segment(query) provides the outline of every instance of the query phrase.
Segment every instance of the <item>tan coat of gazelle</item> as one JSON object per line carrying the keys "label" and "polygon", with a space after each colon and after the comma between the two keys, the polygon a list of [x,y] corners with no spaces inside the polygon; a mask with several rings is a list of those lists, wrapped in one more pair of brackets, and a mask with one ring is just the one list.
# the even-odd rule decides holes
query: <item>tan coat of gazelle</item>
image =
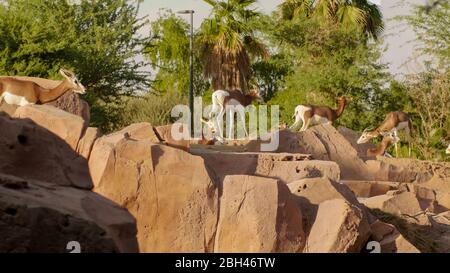
{"label": "tan coat of gazelle", "polygon": [[[366,129],[356,143],[361,144],[368,142],[368,141],[381,135],[385,135],[388,133],[393,133],[397,138],[399,130],[404,130],[408,143],[409,149],[408,147],[409,158],[411,155],[411,146],[410,141],[411,137],[412,125],[410,116],[405,113],[401,111],[392,112],[387,114],[383,122],[376,128],[372,130]],[[395,143],[396,156],[398,156],[398,150],[397,143]]]}
{"label": "tan coat of gazelle", "polygon": [[76,93],[83,94],[87,91],[85,88],[73,73],[62,68],[59,73],[64,76],[66,80],[62,81],[57,87],[50,89],[44,88],[32,81],[23,80],[18,77],[0,77],[0,105],[4,100],[7,104],[23,106],[40,103],[44,103],[55,100],[68,91],[72,91]]}
{"label": "tan coat of gazelle", "polygon": [[344,96],[340,96],[336,98],[338,104],[338,108],[334,110],[329,107],[325,106],[303,105],[298,105],[295,109],[295,113],[293,117],[295,120],[294,124],[289,129],[294,129],[298,127],[301,121],[302,125],[300,131],[305,131],[312,124],[331,124],[342,115],[346,107],[351,99]]}
{"label": "tan coat of gazelle", "polygon": [[375,156],[373,157],[380,156],[388,156],[387,152],[388,148],[394,144],[394,145],[400,140],[398,136],[397,136],[393,133],[388,133],[386,134],[385,134],[381,143],[375,148],[369,148],[367,151],[367,156]]}

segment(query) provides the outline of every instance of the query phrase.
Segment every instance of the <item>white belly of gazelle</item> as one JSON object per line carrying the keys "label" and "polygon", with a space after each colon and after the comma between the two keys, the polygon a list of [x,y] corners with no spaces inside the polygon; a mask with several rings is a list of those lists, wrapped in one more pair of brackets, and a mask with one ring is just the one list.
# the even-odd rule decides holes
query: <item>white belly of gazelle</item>
{"label": "white belly of gazelle", "polygon": [[25,97],[16,95],[9,92],[4,92],[1,96],[6,103],[12,105],[25,106],[34,103],[30,103]]}
{"label": "white belly of gazelle", "polygon": [[314,115],[311,119],[312,122],[316,124],[322,124],[329,123],[329,120],[327,118],[319,116],[320,115]]}

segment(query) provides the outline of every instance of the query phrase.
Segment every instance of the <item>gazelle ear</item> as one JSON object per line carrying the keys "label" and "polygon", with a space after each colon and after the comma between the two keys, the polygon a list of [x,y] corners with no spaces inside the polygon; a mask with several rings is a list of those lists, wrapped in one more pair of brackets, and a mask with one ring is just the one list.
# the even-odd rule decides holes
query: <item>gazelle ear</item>
{"label": "gazelle ear", "polygon": [[69,79],[73,78],[74,77],[76,76],[71,72],[63,68],[60,69],[60,74],[65,77]]}

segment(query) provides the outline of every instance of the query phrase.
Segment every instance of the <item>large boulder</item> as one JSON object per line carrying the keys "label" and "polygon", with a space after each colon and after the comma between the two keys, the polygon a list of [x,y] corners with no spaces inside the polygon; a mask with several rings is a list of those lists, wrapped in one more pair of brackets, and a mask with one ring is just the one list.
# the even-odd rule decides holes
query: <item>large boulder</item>
{"label": "large boulder", "polygon": [[45,105],[49,105],[57,108],[67,112],[81,117],[84,121],[86,126],[88,126],[90,122],[90,108],[88,103],[80,98],[78,94],[71,92],[65,92],[62,96],[55,100],[44,104]]}
{"label": "large boulder", "polygon": [[302,216],[292,197],[286,185],[278,180],[251,176],[234,175],[226,177],[223,183],[223,192],[220,204],[220,213],[215,242],[215,252],[265,252],[299,252],[304,248],[305,238],[302,226]]}
{"label": "large boulder", "polygon": [[88,127],[85,132],[85,133],[81,139],[79,140],[76,151],[79,154],[83,157],[88,160],[92,149],[94,144],[96,140],[101,134],[99,129],[94,127]]}
{"label": "large boulder", "polygon": [[405,191],[393,191],[383,195],[381,195],[365,199],[360,199],[361,203],[367,207],[371,209],[378,209],[384,212],[397,215],[407,215],[413,217],[417,216],[422,210],[419,201],[414,193]]}
{"label": "large boulder", "polygon": [[363,206],[358,201],[354,194],[348,187],[327,178],[311,178],[309,179],[304,179],[292,182],[288,184],[290,191],[296,196],[296,200],[303,213],[305,230],[308,233],[316,219],[318,209],[320,204],[328,200],[339,199],[344,200],[353,205],[358,206],[363,210],[364,210]]}
{"label": "large boulder", "polygon": [[360,252],[370,235],[370,226],[367,218],[361,209],[342,199],[334,199],[323,202],[319,206],[316,219],[309,234],[306,246],[304,251],[311,253],[339,253]]}
{"label": "large boulder", "polygon": [[324,177],[336,180],[340,180],[340,172],[339,167],[335,162],[316,160],[308,160],[308,156],[303,154],[285,153],[273,153],[251,152],[240,153],[236,152],[202,152],[197,151],[197,154],[201,156],[209,167],[215,171],[221,181],[228,175],[252,175],[278,179],[285,183],[289,183],[303,178]]}
{"label": "large boulder", "polygon": [[389,191],[395,190],[399,188],[400,183],[396,182],[376,181],[349,180],[341,180],[340,183],[344,184],[350,188],[354,192],[357,197],[369,198],[374,196],[386,194]]}
{"label": "large boulder", "polygon": [[341,178],[352,180],[364,179],[372,180],[372,175],[369,171],[364,161],[359,157],[357,152],[344,136],[339,133],[332,125],[320,125],[312,127],[306,131],[298,133],[298,141],[303,149],[301,152],[309,154],[312,154],[315,159],[333,161],[339,165],[341,172]]}
{"label": "large boulder", "polygon": [[76,150],[79,140],[84,134],[85,129],[86,129],[84,120],[79,117],[53,107],[41,105],[32,105],[28,106],[20,107],[15,111],[14,117],[22,119],[30,119],[40,126],[45,128],[67,142],[68,145],[74,150]]}
{"label": "large boulder", "polygon": [[211,178],[202,158],[192,155],[181,150],[157,144],[145,139],[141,140],[134,139],[131,132],[129,138],[115,134],[99,138],[94,145],[89,160],[89,164],[95,187],[95,191],[128,209],[137,220],[139,245],[142,252],[213,252],[213,247],[218,215],[218,189]]}
{"label": "large boulder", "polygon": [[[8,116],[4,115],[0,115],[0,128],[2,128],[0,136],[0,173],[15,175],[27,179],[33,179],[61,185],[70,186],[87,189],[91,189],[93,187],[86,159],[78,155],[65,139],[54,133],[56,130],[61,135],[66,134],[72,145],[76,145],[70,136],[74,136],[80,133],[80,123],[74,122],[70,126],[70,119],[66,120],[69,124],[64,126],[63,122],[64,118],[59,121],[55,122],[55,126],[60,126],[60,129],[53,128],[53,131],[45,128],[29,119],[12,119]],[[55,109],[57,111],[57,116],[40,116],[39,120],[50,125],[52,120],[57,120],[60,113],[63,118],[66,113]],[[72,128],[79,133],[71,132],[69,128]],[[49,120],[51,121],[44,121],[40,118]]]}
{"label": "large boulder", "polygon": [[380,248],[381,253],[421,253],[418,249],[403,237],[394,225],[388,224],[381,221],[377,220],[370,225],[372,236],[371,234],[371,238],[380,244],[381,250]]}
{"label": "large boulder", "polygon": [[34,252],[65,253],[70,252],[66,248],[71,240],[80,243],[81,252],[138,252],[136,237],[136,224],[134,218],[124,209],[95,193],[70,187],[66,187],[0,174],[0,232],[2,236],[0,243],[0,252]]}

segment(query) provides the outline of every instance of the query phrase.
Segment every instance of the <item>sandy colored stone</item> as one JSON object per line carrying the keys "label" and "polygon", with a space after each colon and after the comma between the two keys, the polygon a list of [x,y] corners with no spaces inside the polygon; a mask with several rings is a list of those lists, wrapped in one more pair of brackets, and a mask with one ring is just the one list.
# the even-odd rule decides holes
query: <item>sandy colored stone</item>
{"label": "sandy colored stone", "polygon": [[[335,180],[339,180],[340,176],[340,171],[338,166],[335,162],[316,160],[294,160],[296,154],[283,153],[285,160],[279,160],[279,157],[271,156],[271,153],[240,153],[231,152],[227,153],[205,153],[199,154],[205,161],[209,168],[214,170],[221,181],[228,175],[254,175],[278,179],[286,183],[305,178],[318,177],[326,177]],[[292,158],[292,160],[287,159]]]}
{"label": "sandy colored stone", "polygon": [[341,253],[360,252],[370,235],[370,227],[367,219],[361,209],[342,199],[333,199],[321,203],[318,209],[317,216],[307,240],[305,251],[309,253]]}
{"label": "sandy colored stone", "polygon": [[86,159],[88,160],[93,146],[96,140],[101,134],[99,129],[94,127],[88,127],[85,132],[83,136],[79,141],[77,147],[77,153],[78,153]]}
{"label": "sandy colored stone", "polygon": [[301,147],[304,149],[302,153],[312,154],[315,159],[335,161],[339,165],[341,172],[341,178],[349,180],[357,180],[361,179],[366,180],[373,180],[372,175],[368,170],[366,165],[363,160],[359,157],[357,152],[344,136],[339,133],[332,125],[319,125],[309,128],[307,131],[298,133],[299,142]]}
{"label": "sandy colored stone", "polygon": [[380,195],[386,194],[388,191],[397,189],[399,187],[399,183],[395,182],[375,181],[348,180],[341,180],[340,182],[346,185],[354,192],[357,197],[362,197],[367,198],[375,196]]}
{"label": "sandy colored stone", "polygon": [[69,241],[79,241],[82,253],[99,252],[138,252],[138,247],[136,237],[136,221],[125,209],[93,192],[31,180],[26,180],[12,176],[0,174],[0,232],[2,236],[0,243],[0,252],[30,252],[67,253],[66,247]]}
{"label": "sandy colored stone", "polygon": [[76,150],[79,140],[84,133],[85,128],[85,124],[82,118],[63,111],[51,106],[39,105],[31,105],[29,106],[19,107],[15,112],[14,117],[22,119],[30,119],[40,126],[48,130],[61,138],[74,150]]}
{"label": "sandy colored stone", "polygon": [[[89,172],[88,165],[86,159],[78,155],[64,139],[39,125],[29,119],[12,119],[4,115],[0,115],[0,150],[0,172],[17,176],[27,179],[33,179],[55,184],[68,186],[72,186],[85,189],[91,189],[93,185]],[[63,111],[55,109],[58,114],[67,115]],[[46,118],[50,120],[54,118],[49,114]],[[78,118],[78,117],[68,114],[73,117]]]}
{"label": "sandy colored stone", "polygon": [[381,249],[381,253],[421,253],[418,249],[403,237],[397,229],[393,225],[385,223],[379,220],[378,220],[373,223],[369,226],[371,227],[372,239],[380,243]]}
{"label": "sandy colored stone", "polygon": [[91,153],[89,164],[96,192],[116,202],[130,211],[137,221],[139,246],[142,252],[213,252],[218,213],[218,191],[205,166],[203,159],[178,149],[152,143],[150,140],[117,139],[116,135],[102,137],[97,140]]}
{"label": "sandy colored stone", "polygon": [[223,192],[220,204],[220,213],[215,242],[215,252],[249,252],[253,253],[290,252],[288,253],[299,252],[304,248],[305,238],[302,226],[302,216],[292,197],[286,185],[278,180],[253,176],[233,175],[226,177],[223,183]]}
{"label": "sandy colored stone", "polygon": [[413,216],[421,212],[422,210],[418,200],[414,194],[410,192],[404,192],[396,194],[390,194],[382,195],[360,200],[363,204],[369,208],[374,209],[378,209],[384,212],[399,215],[405,214],[408,215]]}

